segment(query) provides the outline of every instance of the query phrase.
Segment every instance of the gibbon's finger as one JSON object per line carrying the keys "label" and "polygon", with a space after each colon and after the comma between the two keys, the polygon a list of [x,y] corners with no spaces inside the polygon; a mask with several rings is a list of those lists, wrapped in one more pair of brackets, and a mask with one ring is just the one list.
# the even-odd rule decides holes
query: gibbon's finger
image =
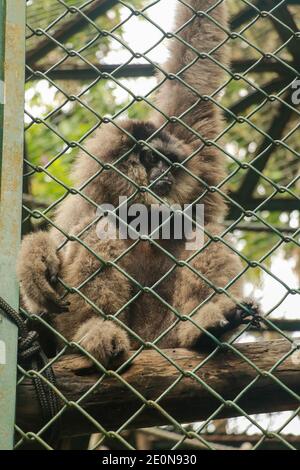
{"label": "gibbon's finger", "polygon": [[69,312],[69,310],[70,302],[65,302],[60,299],[57,299],[47,298],[45,303],[45,307],[48,313],[60,314]]}
{"label": "gibbon's finger", "polygon": [[45,307],[49,313],[58,313],[68,312],[69,308],[70,302],[63,300],[57,292],[48,284],[44,292],[44,305]]}
{"label": "gibbon's finger", "polygon": [[67,307],[67,304],[61,300],[60,296],[54,289],[48,281],[45,271],[44,269],[38,270],[37,269],[32,271],[30,276],[27,276],[25,280],[21,280],[22,284],[22,290],[30,301],[32,301],[42,309],[46,309],[50,313],[57,311],[61,311]]}
{"label": "gibbon's finger", "polygon": [[234,326],[238,326],[243,324],[247,324],[251,323],[252,326],[258,329],[260,329],[263,319],[261,315],[260,307],[252,301],[247,301],[242,304],[244,309],[237,305],[235,308],[228,312],[226,316],[227,320]]}

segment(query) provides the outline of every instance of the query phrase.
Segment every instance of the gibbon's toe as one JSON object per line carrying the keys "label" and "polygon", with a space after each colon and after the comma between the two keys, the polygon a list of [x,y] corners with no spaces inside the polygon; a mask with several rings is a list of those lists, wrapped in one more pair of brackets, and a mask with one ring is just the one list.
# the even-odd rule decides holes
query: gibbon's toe
{"label": "gibbon's toe", "polygon": [[[238,304],[220,316],[214,318],[214,320],[209,324],[204,325],[207,331],[218,340],[222,340],[222,336],[227,337],[226,333],[229,333],[244,324],[250,324],[254,327],[259,329],[261,326],[262,318],[259,306],[252,300],[247,300],[242,303],[240,308]],[[200,348],[209,349],[216,346],[217,342],[207,334],[202,333],[197,337],[196,346]]]}
{"label": "gibbon's toe", "polygon": [[82,325],[80,327],[73,340],[75,342],[86,352],[100,363],[106,368],[114,369],[120,366],[127,358],[129,354],[130,344],[126,332],[116,325],[111,321],[107,321],[100,318],[91,318]]}
{"label": "gibbon's toe", "polygon": [[262,319],[260,308],[253,300],[249,300],[242,303],[242,307],[238,306],[238,305],[227,314],[226,317],[229,321],[233,328],[245,324],[251,323],[252,326],[256,328],[260,328]]}
{"label": "gibbon's toe", "polygon": [[116,369],[124,363],[129,356],[129,352],[130,346],[128,338],[126,332],[122,330],[111,322],[106,322],[111,324],[106,327],[111,335],[106,341],[106,367],[110,369]]}
{"label": "gibbon's toe", "polygon": [[230,322],[227,320],[224,319],[219,322],[219,327],[222,328],[228,328],[226,327],[230,326]]}

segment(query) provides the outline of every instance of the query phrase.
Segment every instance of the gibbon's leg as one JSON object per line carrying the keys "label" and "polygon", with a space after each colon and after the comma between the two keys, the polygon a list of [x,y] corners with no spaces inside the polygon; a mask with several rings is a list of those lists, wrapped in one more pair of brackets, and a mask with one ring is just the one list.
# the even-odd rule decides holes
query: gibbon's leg
{"label": "gibbon's leg", "polygon": [[[126,359],[130,348],[130,342],[126,331],[111,319],[107,319],[107,316],[115,316],[130,299],[131,293],[131,288],[128,278],[113,265],[105,266],[105,262],[112,262],[128,248],[124,240],[100,240],[95,230],[91,230],[83,239],[85,245],[92,249],[95,254],[91,253],[86,247],[77,242],[72,242],[73,246],[66,253],[67,258],[62,271],[62,278],[69,287],[79,288],[67,296],[70,302],[69,313],[55,316],[54,326],[59,330],[66,339],[77,343],[104,366],[116,367]],[[117,316],[119,320],[126,322],[126,311]]]}
{"label": "gibbon's leg", "polygon": [[[108,315],[114,316],[130,299],[131,289],[128,281],[125,276],[114,268],[107,268],[102,273],[97,275],[93,281],[89,281],[85,287],[79,289],[87,300],[86,300],[79,294],[71,295],[70,300],[70,313],[57,316],[55,324],[65,337],[77,343],[104,366],[116,367],[126,359],[130,348],[130,342],[126,330],[112,320],[106,319]],[[84,262],[89,265],[90,271],[87,277],[95,272],[99,268],[99,264],[94,261],[86,252]],[[126,311],[118,315],[118,319],[126,323]],[[77,275],[76,283],[78,281],[79,275]],[[65,318],[62,323],[63,316]]]}
{"label": "gibbon's leg", "polygon": [[[218,337],[242,324],[244,320],[242,311],[230,297],[224,293],[216,293],[210,298],[214,290],[206,281],[186,267],[183,267],[179,272],[174,291],[173,306],[183,315],[189,316],[193,310],[200,306],[202,302],[209,298],[191,317],[196,324],[209,331]],[[241,265],[239,259],[236,254],[219,241],[210,245],[195,257],[193,261],[189,263],[192,267],[209,281],[216,288],[223,288],[239,274],[241,270]],[[190,321],[179,322],[175,329],[176,342],[179,347],[192,347],[198,345],[209,343],[209,337]],[[236,301],[241,301],[242,297],[242,283],[238,279],[227,291]]]}

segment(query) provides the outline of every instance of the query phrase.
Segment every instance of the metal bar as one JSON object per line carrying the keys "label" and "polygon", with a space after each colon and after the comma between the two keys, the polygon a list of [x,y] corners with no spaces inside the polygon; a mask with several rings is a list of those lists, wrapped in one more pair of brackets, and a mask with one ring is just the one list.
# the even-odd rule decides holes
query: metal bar
{"label": "metal bar", "polygon": [[[283,234],[293,234],[297,231],[295,230],[297,229],[286,226],[273,225],[271,229],[267,226],[263,224],[253,223],[246,223],[240,222],[236,225],[234,220],[227,220],[224,224],[227,228],[231,228],[231,231],[238,231],[260,233],[274,233],[273,228],[277,230]],[[24,194],[23,196],[23,201],[24,199]]]}
{"label": "metal bar", "polygon": [[[250,200],[241,199],[241,192],[235,193],[228,193],[234,202],[235,201],[244,208],[244,210],[252,211],[264,203],[262,208],[260,210],[276,211],[281,212],[286,212],[299,211],[300,204],[298,199],[286,198],[274,198],[264,202],[266,200],[262,198],[248,199]],[[232,205],[229,212],[228,219],[234,219],[238,218],[241,214],[240,209],[233,205]]]}
{"label": "metal bar", "polygon": [[[4,32],[5,4],[4,0],[0,0],[0,7],[1,11],[0,20],[0,150],[2,147],[2,142],[3,134],[2,136],[3,122],[4,100],[4,43],[5,37]],[[2,159],[2,154],[0,151],[0,191],[1,189],[1,181]]]}
{"label": "metal bar", "polygon": [[[30,80],[40,80],[44,79],[42,74],[46,74],[51,80],[91,80],[96,78],[100,75],[104,73],[110,74],[114,73],[114,78],[152,77],[155,73],[155,66],[149,63],[141,64],[129,64],[125,65],[119,64],[105,64],[93,63],[93,68],[86,65],[62,65],[58,68],[54,68],[54,64],[48,63],[40,66],[35,74],[28,70],[26,72],[26,78]],[[291,63],[283,64],[274,60],[267,59],[259,62],[256,60],[237,60],[232,62],[231,67],[234,73],[244,72],[250,68],[254,67],[251,73],[259,74],[263,72],[273,72],[293,78],[293,76],[288,67],[295,68],[297,64]],[[282,86],[282,78],[278,83]],[[272,92],[274,86],[272,81]],[[51,69],[49,73],[46,72]]]}
{"label": "metal bar", "polygon": [[[1,17],[5,21],[4,69],[5,93],[5,104],[2,108],[3,118],[3,126],[0,130],[2,137],[2,146],[0,150],[2,161],[0,213],[0,294],[13,308],[18,308],[18,284],[15,272],[16,259],[19,247],[21,230],[22,167],[23,157],[24,76],[25,44],[25,0],[0,1]],[[4,315],[0,315],[0,339],[2,347],[2,364],[0,363],[0,449],[13,449],[14,432],[16,383],[17,347],[17,328]],[[3,31],[1,35],[3,41]]]}
{"label": "metal bar", "polygon": [[[114,78],[133,78],[142,76],[145,77],[152,77],[155,73],[155,67],[151,64],[130,64],[121,66],[121,64],[106,64],[102,65],[98,64],[93,64],[94,68],[84,65],[64,66],[54,69],[47,73],[47,71],[53,67],[53,64],[47,64],[37,68],[37,73],[33,74],[28,70],[25,72],[27,77],[32,80],[40,80],[45,78],[41,74],[46,74],[51,80],[87,80],[94,79],[100,76],[104,73],[109,74],[113,74]],[[119,70],[116,73],[115,70]]]}
{"label": "metal bar", "polygon": [[[296,318],[294,319],[289,319],[281,318],[275,319],[269,318],[270,321],[279,329],[283,331],[291,332],[295,332],[300,331],[300,320]],[[268,331],[272,331],[272,327],[271,326],[267,326]]]}
{"label": "metal bar", "polygon": [[[57,47],[57,42],[62,43],[74,34],[76,34],[84,28],[88,26],[87,20],[80,14],[68,22],[62,24],[61,28],[51,35],[55,41],[47,37],[43,41],[39,41],[38,45],[33,49],[28,51],[26,55],[26,63],[31,64],[42,58],[52,50]],[[83,13],[92,20],[94,20],[99,16],[104,14],[111,8],[117,4],[117,0],[97,0]]]}
{"label": "metal bar", "polygon": [[246,70],[251,69],[251,73],[259,74],[267,72],[274,72],[280,74],[280,76],[284,75],[290,77],[294,77],[295,76],[291,71],[292,68],[297,69],[297,63],[287,61],[283,63],[272,58],[265,58],[261,60],[252,59],[246,60],[241,59],[237,60],[233,60],[231,63],[231,69],[233,73],[238,73],[248,71]]}

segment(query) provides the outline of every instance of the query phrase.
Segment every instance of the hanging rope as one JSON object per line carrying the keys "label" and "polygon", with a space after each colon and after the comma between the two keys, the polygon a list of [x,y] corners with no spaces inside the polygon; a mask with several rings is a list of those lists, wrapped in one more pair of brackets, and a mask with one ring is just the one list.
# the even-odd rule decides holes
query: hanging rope
{"label": "hanging rope", "polygon": [[[27,326],[20,314],[15,310],[0,296],[0,308],[5,313],[7,317],[17,325],[19,334],[18,347],[18,355],[19,363],[26,370],[33,370],[39,372],[39,374],[32,377],[38,398],[42,409],[43,417],[46,421],[55,416],[59,410],[59,401],[57,395],[48,384],[48,382],[56,387],[56,382],[52,367],[48,365],[48,360],[41,348],[39,341],[39,337],[37,332],[28,330]],[[41,374],[45,377],[45,381],[41,378]],[[44,369],[42,373],[40,373],[40,369]]]}

